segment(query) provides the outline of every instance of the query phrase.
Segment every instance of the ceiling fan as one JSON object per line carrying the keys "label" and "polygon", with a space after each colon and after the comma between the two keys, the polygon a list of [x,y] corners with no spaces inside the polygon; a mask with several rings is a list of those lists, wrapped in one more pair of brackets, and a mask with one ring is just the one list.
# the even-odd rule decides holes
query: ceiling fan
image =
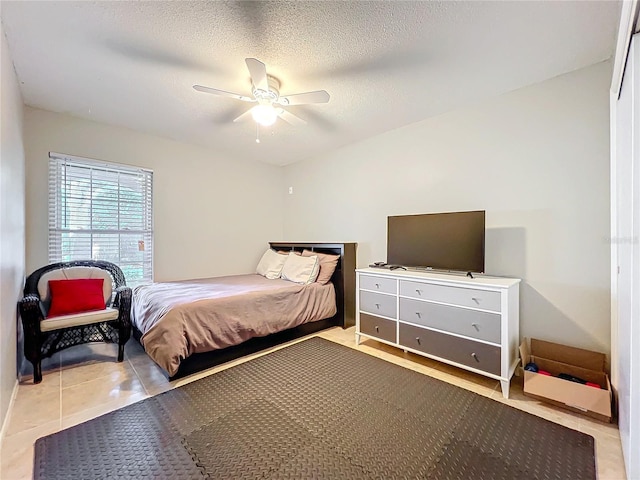
{"label": "ceiling fan", "polygon": [[280,96],[279,90],[280,82],[274,77],[267,74],[266,65],[255,58],[246,58],[245,61],[249,71],[252,82],[252,96],[247,96],[213,88],[197,85],[192,86],[196,91],[228,97],[251,103],[257,104],[232,121],[236,122],[241,121],[250,115],[259,125],[266,126],[272,125],[278,117],[291,125],[303,125],[307,122],[283,108],[287,106],[326,103],[330,100],[329,93],[323,90]]}

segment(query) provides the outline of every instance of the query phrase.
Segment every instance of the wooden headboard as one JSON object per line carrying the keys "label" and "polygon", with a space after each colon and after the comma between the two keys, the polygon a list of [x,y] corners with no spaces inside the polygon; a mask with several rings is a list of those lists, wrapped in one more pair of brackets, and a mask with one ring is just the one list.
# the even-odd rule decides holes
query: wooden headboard
{"label": "wooden headboard", "polygon": [[357,243],[288,242],[269,242],[270,247],[278,251],[301,251],[306,249],[321,253],[336,255],[340,256],[337,267],[331,279],[336,291],[337,314],[332,318],[335,320],[335,325],[339,325],[345,328],[355,325],[355,283],[356,251]]}

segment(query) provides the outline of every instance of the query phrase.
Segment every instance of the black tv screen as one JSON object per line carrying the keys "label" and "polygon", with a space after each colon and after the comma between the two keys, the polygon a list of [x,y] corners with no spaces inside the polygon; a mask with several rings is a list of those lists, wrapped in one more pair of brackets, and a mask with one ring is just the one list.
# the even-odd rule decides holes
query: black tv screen
{"label": "black tv screen", "polygon": [[472,211],[468,212],[439,213],[415,215],[388,216],[387,263],[391,265],[399,265],[407,267],[418,267],[442,270],[480,273],[484,273],[485,231],[485,211]]}

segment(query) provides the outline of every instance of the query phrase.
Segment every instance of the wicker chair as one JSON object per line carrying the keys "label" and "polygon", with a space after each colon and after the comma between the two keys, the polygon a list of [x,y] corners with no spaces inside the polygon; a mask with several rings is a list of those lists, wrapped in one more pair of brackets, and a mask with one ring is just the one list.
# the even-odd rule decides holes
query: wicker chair
{"label": "wicker chair", "polygon": [[[34,366],[34,383],[40,383],[42,379],[41,360],[48,357],[61,350],[84,343],[95,342],[119,343],[117,362],[123,361],[124,353],[124,346],[131,334],[130,312],[132,291],[126,284],[125,276],[117,265],[104,261],[83,260],[51,264],[37,270],[27,277],[23,296],[18,305],[24,329],[24,355]],[[48,281],[54,279],[78,279],[80,278],[104,278],[105,309],[73,315],[46,318],[51,303]]]}

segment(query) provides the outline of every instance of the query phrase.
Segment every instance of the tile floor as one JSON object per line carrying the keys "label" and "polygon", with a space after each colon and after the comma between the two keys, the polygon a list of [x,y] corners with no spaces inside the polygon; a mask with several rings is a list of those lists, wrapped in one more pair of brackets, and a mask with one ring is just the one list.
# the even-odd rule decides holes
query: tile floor
{"label": "tile floor", "polygon": [[[115,345],[99,344],[78,346],[56,354],[44,369],[43,382],[34,386],[30,379],[20,383],[0,449],[0,479],[32,479],[33,457],[33,446],[36,439],[91,419],[119,408],[211,374],[270,351],[264,351],[170,383],[162,372],[135,341],[131,340],[126,346],[124,363],[115,363],[116,349]],[[508,404],[512,406],[593,436],[596,442],[598,479],[625,479],[620,439],[617,427],[553,407],[524,396],[518,377],[513,378],[509,400],[503,399],[499,382],[372,341],[366,341],[356,348],[353,328],[345,330],[334,328],[317,334],[322,337],[340,343]]]}

